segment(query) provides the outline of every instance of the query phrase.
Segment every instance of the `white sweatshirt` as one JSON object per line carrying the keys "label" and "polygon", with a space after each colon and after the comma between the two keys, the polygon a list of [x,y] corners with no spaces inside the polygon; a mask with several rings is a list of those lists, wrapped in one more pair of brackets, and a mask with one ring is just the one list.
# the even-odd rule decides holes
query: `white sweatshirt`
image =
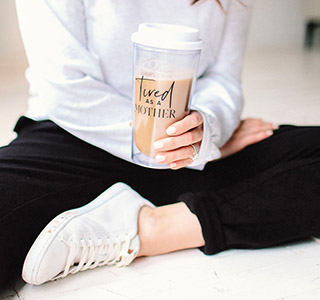
{"label": "white sweatshirt", "polygon": [[200,112],[204,118],[204,134],[199,157],[190,167],[201,170],[207,162],[221,157],[219,149],[229,138],[239,123],[243,102],[240,77],[252,0],[241,1],[244,5],[237,0],[222,0],[225,11],[221,10],[215,0],[204,0],[191,7],[191,0],[20,0],[16,0],[17,12],[22,36],[29,64],[26,75],[30,85],[29,107],[27,116],[36,120],[51,120],[71,134],[120,158],[131,161],[131,129],[129,122],[132,118],[132,49],[131,34],[137,30],[140,23],[151,22],[179,24],[198,28],[205,44],[201,56],[196,87],[191,108]]}

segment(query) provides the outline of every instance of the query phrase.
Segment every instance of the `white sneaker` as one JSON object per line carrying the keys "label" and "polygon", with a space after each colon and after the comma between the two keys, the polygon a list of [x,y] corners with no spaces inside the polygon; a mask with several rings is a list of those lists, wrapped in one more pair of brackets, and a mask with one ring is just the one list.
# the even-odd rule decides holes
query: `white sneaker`
{"label": "white sneaker", "polygon": [[140,243],[137,233],[139,210],[144,206],[154,207],[154,205],[142,197],[125,184],[117,183],[104,192],[91,202],[82,207],[64,212],[52,220],[42,231],[29,251],[25,260],[21,277],[30,284],[39,285],[47,281],[53,280],[82,271],[100,266],[109,265],[125,266],[130,264],[138,254]]}

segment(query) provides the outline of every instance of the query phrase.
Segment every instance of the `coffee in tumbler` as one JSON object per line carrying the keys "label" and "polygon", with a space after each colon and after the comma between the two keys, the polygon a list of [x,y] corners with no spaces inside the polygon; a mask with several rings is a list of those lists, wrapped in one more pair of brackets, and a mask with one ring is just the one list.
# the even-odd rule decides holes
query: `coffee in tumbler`
{"label": "coffee in tumbler", "polygon": [[153,146],[154,141],[167,137],[166,130],[169,126],[185,117],[189,112],[190,103],[195,82],[200,54],[203,43],[199,37],[199,30],[185,26],[165,24],[150,23],[140,25],[138,31],[132,35],[134,50],[133,85],[133,109],[134,113],[132,139],[132,159],[139,164],[153,168],[168,168],[168,166],[156,162],[155,157],[156,152]]}

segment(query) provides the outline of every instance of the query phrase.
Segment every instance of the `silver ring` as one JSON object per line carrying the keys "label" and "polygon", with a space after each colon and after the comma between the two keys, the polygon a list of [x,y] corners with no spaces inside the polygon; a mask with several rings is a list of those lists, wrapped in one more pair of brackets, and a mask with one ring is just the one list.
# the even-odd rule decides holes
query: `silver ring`
{"label": "silver ring", "polygon": [[193,160],[191,161],[195,161],[197,158],[198,160],[199,154],[197,147],[193,144],[189,145],[192,147],[194,151],[194,155],[191,157],[189,158]]}

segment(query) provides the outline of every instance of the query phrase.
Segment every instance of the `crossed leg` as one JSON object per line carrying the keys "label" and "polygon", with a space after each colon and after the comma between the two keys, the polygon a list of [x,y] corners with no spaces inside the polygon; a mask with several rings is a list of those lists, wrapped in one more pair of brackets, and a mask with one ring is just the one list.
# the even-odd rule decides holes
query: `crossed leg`
{"label": "crossed leg", "polygon": [[206,254],[213,254],[233,247],[240,248],[260,248],[320,233],[318,218],[320,212],[319,195],[320,177],[319,156],[320,152],[319,127],[310,128],[282,127],[271,138],[249,147],[230,157],[207,164],[205,170],[201,172],[187,169],[176,171],[161,171],[142,168],[116,158],[101,150],[76,139],[51,122],[35,122],[24,118],[17,127],[19,137],[11,145],[0,149],[1,227],[6,229],[0,237],[1,242],[9,245],[1,250],[3,261],[0,271],[0,285],[21,270],[24,258],[33,241],[45,225],[56,215],[66,210],[88,203],[116,182],[123,181],[159,207],[141,209],[139,216],[139,234],[141,243],[139,255],[153,255],[187,248],[200,247]]}

